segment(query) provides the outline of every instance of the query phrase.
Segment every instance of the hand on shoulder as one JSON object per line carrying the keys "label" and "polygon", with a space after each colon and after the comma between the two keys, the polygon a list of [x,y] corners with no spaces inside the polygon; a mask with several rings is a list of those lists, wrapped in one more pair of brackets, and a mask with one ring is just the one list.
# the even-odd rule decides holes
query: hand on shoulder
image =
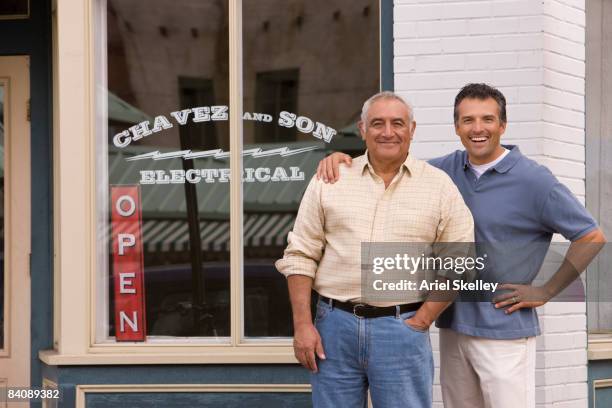
{"label": "hand on shoulder", "polygon": [[340,152],[335,152],[320,161],[317,168],[316,176],[318,180],[322,180],[325,184],[330,183],[332,184],[339,180],[340,174],[340,164],[343,163],[350,167],[352,164],[352,158],[348,155],[344,153]]}

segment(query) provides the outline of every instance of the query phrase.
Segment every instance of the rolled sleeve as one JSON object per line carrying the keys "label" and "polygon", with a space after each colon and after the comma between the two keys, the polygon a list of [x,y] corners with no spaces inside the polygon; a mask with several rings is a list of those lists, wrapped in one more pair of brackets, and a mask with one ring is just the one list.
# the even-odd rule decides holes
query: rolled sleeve
{"label": "rolled sleeve", "polygon": [[325,242],[324,231],[324,214],[321,202],[321,195],[322,183],[313,177],[306,190],[301,202],[293,229],[288,236],[288,245],[284,252],[283,258],[277,261],[275,265],[279,272],[287,277],[293,275],[303,275],[308,276],[314,279],[317,271],[319,262],[323,254]]}

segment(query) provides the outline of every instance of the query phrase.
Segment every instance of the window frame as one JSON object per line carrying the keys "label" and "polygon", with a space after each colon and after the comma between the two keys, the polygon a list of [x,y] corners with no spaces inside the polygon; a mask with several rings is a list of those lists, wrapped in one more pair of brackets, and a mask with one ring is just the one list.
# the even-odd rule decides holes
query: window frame
{"label": "window frame", "polygon": [[[243,130],[242,19],[242,0],[229,0],[229,59],[230,111],[236,113],[229,118],[230,138],[230,241],[230,322],[231,336],[226,344],[205,338],[180,338],[142,343],[110,343],[96,337],[105,321],[98,321],[109,312],[97,313],[105,304],[99,293],[98,255],[100,248],[97,238],[100,218],[109,204],[97,202],[98,188],[100,173],[108,150],[98,144],[99,131],[104,133],[106,125],[100,126],[98,107],[101,102],[96,67],[106,62],[96,37],[104,33],[95,31],[105,27],[105,2],[96,0],[58,0],[52,11],[54,67],[53,71],[54,103],[53,109],[54,217],[54,349],[41,351],[38,356],[48,365],[109,364],[280,363],[297,363],[290,338],[245,338],[242,318],[244,314],[243,289],[243,188],[241,179],[242,169]],[[392,0],[379,0],[380,82],[383,89],[392,87],[392,28]],[[383,21],[391,26],[383,28]]]}
{"label": "window frame", "polygon": [[30,11],[31,9],[30,0],[26,0],[26,12],[21,14],[8,14],[0,15],[0,20],[20,20],[29,19],[30,17]]}

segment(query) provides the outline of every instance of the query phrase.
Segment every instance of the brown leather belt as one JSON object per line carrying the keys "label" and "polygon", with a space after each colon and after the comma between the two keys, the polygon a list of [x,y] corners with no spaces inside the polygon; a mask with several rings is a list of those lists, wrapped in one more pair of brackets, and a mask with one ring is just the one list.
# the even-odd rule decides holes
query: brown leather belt
{"label": "brown leather belt", "polygon": [[418,310],[424,302],[411,303],[399,305],[399,314],[397,306],[382,307],[378,307],[360,303],[342,302],[319,295],[319,300],[329,304],[332,308],[336,308],[351,313],[359,318],[374,318],[388,316],[395,316],[395,315]]}

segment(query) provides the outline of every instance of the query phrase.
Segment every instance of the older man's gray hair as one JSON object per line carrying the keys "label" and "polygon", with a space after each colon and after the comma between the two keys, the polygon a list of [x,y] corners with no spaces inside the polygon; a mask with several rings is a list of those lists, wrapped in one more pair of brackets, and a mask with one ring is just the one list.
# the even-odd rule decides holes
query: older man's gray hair
{"label": "older man's gray hair", "polygon": [[389,91],[384,91],[376,94],[372,96],[364,102],[361,113],[361,121],[367,125],[367,115],[370,108],[372,104],[376,101],[380,99],[394,99],[402,103],[407,107],[408,111],[409,121],[411,122],[414,120],[413,109],[410,103],[401,96],[393,92]]}

